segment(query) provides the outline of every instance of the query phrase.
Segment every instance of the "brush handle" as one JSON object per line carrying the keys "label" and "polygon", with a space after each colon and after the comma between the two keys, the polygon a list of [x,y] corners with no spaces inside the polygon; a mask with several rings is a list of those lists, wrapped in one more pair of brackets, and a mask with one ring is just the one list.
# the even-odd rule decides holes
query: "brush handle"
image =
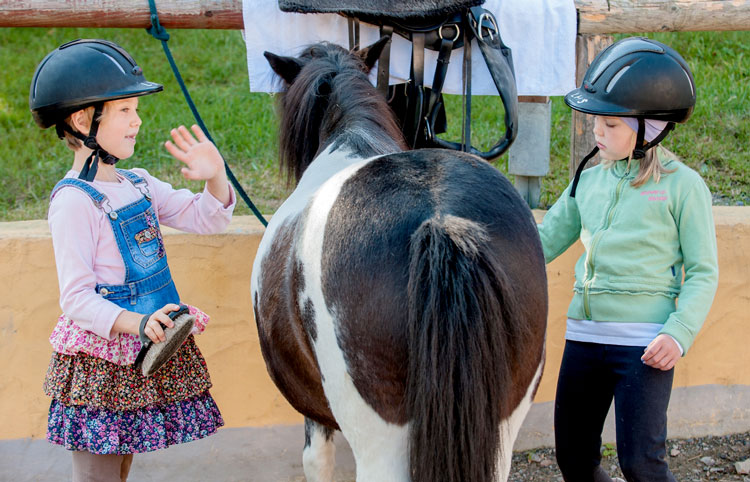
{"label": "brush handle", "polygon": [[[146,324],[150,318],[154,313],[144,315],[140,322],[139,329],[139,338],[142,344],[146,345],[152,343],[152,342],[144,332]],[[168,314],[171,320],[175,320],[179,316],[183,314],[189,314],[189,309],[187,305],[181,304],[178,310],[172,311]],[[168,327],[160,322],[159,322],[164,330]]]}
{"label": "brush handle", "polygon": [[142,344],[151,343],[151,340],[146,335],[144,331],[147,323],[153,313],[151,314],[147,314],[142,317],[139,327],[139,337]]}

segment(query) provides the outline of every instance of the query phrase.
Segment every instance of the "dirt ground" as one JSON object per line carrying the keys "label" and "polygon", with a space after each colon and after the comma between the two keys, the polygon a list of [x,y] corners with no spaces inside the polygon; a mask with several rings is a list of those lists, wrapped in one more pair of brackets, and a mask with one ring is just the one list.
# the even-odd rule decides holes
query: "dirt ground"
{"label": "dirt ground", "polygon": [[[667,454],[669,466],[676,479],[681,482],[717,481],[724,482],[750,482],[750,474],[738,472],[737,463],[746,462],[739,467],[739,472],[744,472],[744,465],[750,470],[750,432],[728,436],[695,438],[691,439],[669,440],[667,444]],[[556,463],[553,449],[539,449],[514,454],[510,482],[525,482],[529,481],[550,482],[563,481]],[[611,476],[622,477],[617,461],[614,447],[606,446],[603,450],[602,465]]]}

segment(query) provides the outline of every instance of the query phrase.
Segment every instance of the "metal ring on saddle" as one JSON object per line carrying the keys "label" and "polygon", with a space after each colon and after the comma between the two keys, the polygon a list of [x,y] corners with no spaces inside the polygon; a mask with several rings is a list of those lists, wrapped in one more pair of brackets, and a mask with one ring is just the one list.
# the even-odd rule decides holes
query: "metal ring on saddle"
{"label": "metal ring on saddle", "polygon": [[456,24],[444,24],[439,27],[438,32],[439,37],[442,41],[444,39],[443,34],[443,29],[446,25],[450,27],[455,28],[456,33],[454,38],[452,40],[453,42],[457,41],[460,36],[460,29],[458,25]]}
{"label": "metal ring on saddle", "polygon": [[[489,20],[492,24],[495,33],[499,32],[499,29],[495,20],[494,16],[485,12],[480,15],[476,25],[476,31],[481,38],[482,32],[482,26],[485,18]],[[494,38],[493,33],[488,27],[488,30],[489,37],[492,41]]]}

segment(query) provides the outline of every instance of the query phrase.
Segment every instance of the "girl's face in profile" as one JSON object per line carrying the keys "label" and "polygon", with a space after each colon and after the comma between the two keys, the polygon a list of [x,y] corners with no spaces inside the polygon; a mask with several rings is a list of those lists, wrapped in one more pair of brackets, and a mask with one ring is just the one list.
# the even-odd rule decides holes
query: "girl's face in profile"
{"label": "girl's face in profile", "polygon": [[613,160],[617,160],[628,158],[634,149],[635,143],[635,132],[618,117],[600,116],[595,116],[593,133],[599,150],[599,154],[602,159]]}
{"label": "girl's face in profile", "polygon": [[97,136],[97,140],[100,146],[112,155],[122,159],[126,159],[133,155],[137,135],[142,122],[137,112],[139,98],[135,97],[106,102]]}

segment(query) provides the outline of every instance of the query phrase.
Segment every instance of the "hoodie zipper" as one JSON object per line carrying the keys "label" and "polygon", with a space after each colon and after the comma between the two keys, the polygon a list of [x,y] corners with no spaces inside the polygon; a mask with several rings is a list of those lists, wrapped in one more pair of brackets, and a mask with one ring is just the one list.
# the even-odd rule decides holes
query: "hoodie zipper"
{"label": "hoodie zipper", "polygon": [[595,263],[594,262],[594,253],[603,234],[611,225],[613,220],[615,206],[617,205],[629,172],[629,167],[618,183],[615,192],[614,199],[608,210],[604,227],[593,236],[591,248],[588,253],[587,266],[587,277],[583,284],[583,301],[584,313],[587,320],[591,320],[591,311],[589,302],[590,288],[593,283]]}

